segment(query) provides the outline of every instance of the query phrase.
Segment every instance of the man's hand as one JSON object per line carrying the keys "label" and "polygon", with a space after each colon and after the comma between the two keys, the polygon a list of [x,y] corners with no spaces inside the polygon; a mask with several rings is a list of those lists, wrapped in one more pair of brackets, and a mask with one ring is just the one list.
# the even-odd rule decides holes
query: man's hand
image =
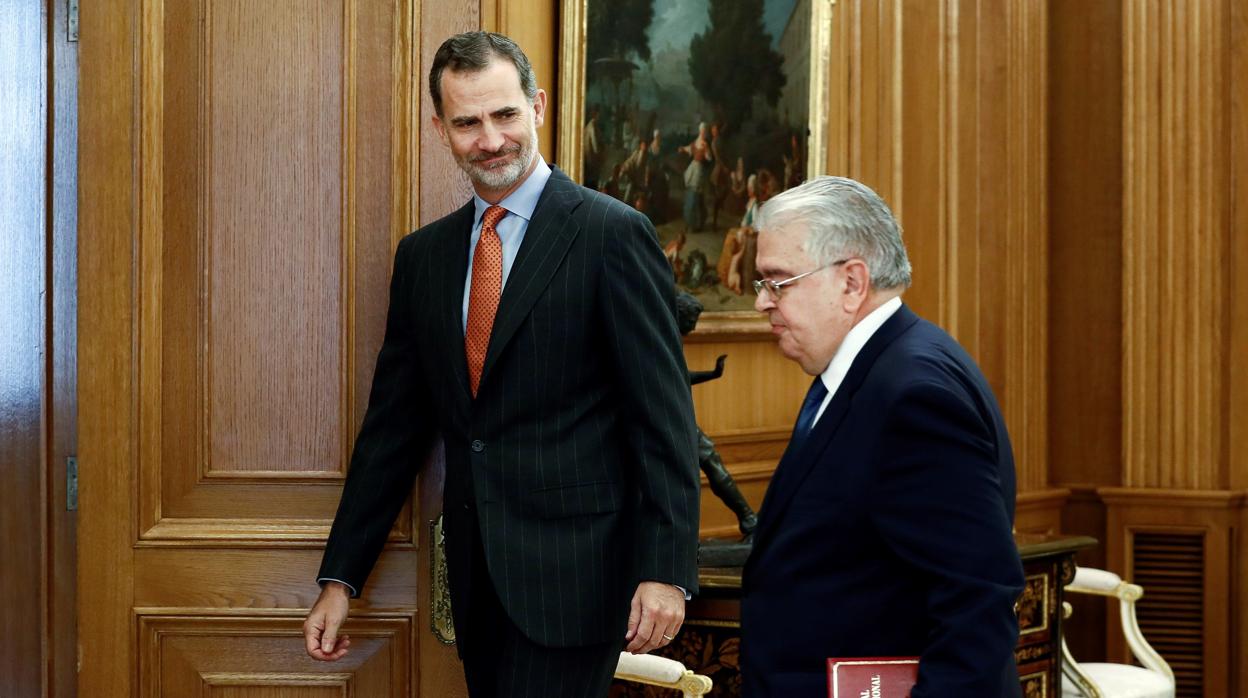
{"label": "man's hand", "polygon": [[350,592],[346,586],[337,582],[330,581],[325,583],[319,596],[305,620],[303,627],[307,654],[313,658],[322,661],[336,661],[347,653],[350,642],[349,636],[338,636],[339,629],[348,616]]}
{"label": "man's hand", "polygon": [[685,614],[685,599],[681,591],[671,584],[649,581],[639,583],[631,603],[631,610],[625,640],[629,642],[626,648],[630,653],[646,653],[670,643],[680,630]]}

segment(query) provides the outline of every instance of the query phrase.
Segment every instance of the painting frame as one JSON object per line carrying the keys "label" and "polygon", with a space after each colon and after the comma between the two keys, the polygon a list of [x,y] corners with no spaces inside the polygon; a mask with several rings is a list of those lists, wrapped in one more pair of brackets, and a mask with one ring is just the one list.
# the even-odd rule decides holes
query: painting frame
{"label": "painting frame", "polygon": [[[558,57],[559,64],[556,163],[573,181],[584,182],[584,129],[586,102],[586,67],[589,3],[604,0],[561,0]],[[810,43],[808,86],[807,139],[804,157],[806,180],[827,172],[829,125],[834,0],[810,0]],[[770,326],[765,316],[752,310],[708,310],[701,315],[696,328],[687,338],[693,341],[746,341],[769,333]]]}

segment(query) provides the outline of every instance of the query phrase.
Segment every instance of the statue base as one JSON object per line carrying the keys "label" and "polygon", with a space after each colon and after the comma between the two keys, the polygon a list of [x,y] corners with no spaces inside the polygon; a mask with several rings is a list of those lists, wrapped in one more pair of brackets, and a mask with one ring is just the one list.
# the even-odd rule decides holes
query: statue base
{"label": "statue base", "polygon": [[698,567],[743,567],[752,549],[752,543],[747,541],[716,539],[701,540],[698,549]]}

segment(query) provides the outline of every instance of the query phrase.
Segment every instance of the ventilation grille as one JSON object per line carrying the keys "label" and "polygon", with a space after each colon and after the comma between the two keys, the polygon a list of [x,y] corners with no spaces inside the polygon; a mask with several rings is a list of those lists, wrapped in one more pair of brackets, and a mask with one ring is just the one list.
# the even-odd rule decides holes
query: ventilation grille
{"label": "ventilation grille", "polygon": [[1204,694],[1203,642],[1204,620],[1203,587],[1205,553],[1203,535],[1199,533],[1137,533],[1133,537],[1133,560],[1132,581],[1145,589],[1144,597],[1137,603],[1138,621],[1144,636],[1172,667],[1176,677],[1178,698],[1201,698]]}

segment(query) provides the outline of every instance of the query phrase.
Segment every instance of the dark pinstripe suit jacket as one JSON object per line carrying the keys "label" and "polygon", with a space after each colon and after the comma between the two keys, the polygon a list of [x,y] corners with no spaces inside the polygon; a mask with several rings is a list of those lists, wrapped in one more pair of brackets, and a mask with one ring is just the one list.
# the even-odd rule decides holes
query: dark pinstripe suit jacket
{"label": "dark pinstripe suit jacket", "polygon": [[362,587],[437,433],[446,442],[445,527],[457,630],[462,634],[471,559],[470,524],[478,523],[489,573],[507,614],[531,640],[553,647],[622,640],[629,599],[639,580],[656,580],[695,589],[699,497],[695,426],[680,337],[675,323],[673,278],[648,219],[622,203],[577,185],[556,168],[539,200],[500,301],[477,398],[470,397],[462,328],[462,301],[473,212],[472,203],[406,237],[397,249],[385,339],[377,361],[371,396],[319,575]]}

